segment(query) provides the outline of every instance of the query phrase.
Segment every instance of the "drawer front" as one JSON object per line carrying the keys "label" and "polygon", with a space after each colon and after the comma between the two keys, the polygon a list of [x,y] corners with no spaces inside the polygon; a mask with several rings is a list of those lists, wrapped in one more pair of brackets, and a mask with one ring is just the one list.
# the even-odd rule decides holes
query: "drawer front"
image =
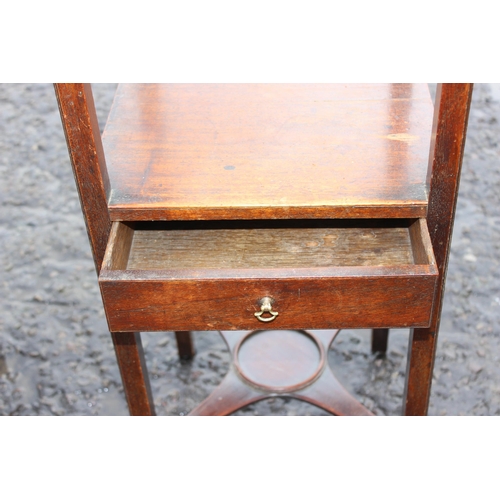
{"label": "drawer front", "polygon": [[[315,228],[303,227],[200,227],[178,228],[174,226],[135,226],[114,223],[99,280],[110,331],[223,330],[241,330],[265,328],[298,329],[426,327],[430,321],[434,292],[438,275],[425,221],[418,220],[401,227],[390,220],[373,223],[324,221]],[[261,306],[267,296],[273,311],[262,311]],[[260,319],[273,319],[265,323]],[[264,312],[260,318],[255,315]]]}
{"label": "drawer front", "polygon": [[[419,274],[414,271],[411,275],[345,276],[310,276],[265,278],[261,277],[213,278],[195,279],[154,276],[150,273],[128,271],[115,280],[112,272],[101,274],[100,285],[109,326],[112,331],[220,330],[240,330],[264,328],[283,329],[385,328],[408,327],[426,327],[429,323],[436,280],[436,274]],[[271,322],[263,323],[254,314],[262,310],[260,300],[266,297],[272,298],[272,311],[279,313]],[[264,313],[262,318],[270,318],[272,314]]]}

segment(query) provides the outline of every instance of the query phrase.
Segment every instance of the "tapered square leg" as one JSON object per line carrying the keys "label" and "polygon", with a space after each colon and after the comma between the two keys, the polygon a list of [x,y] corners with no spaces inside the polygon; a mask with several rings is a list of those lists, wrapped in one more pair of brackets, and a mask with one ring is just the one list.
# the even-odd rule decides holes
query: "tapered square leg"
{"label": "tapered square leg", "polygon": [[413,329],[410,333],[405,391],[404,400],[403,414],[411,416],[423,416],[427,414],[431,387],[437,337],[437,333],[433,332],[429,329]]}
{"label": "tapered square leg", "polygon": [[150,416],[155,415],[153,400],[151,389],[140,336],[140,333],[120,332],[111,333],[127,401],[129,408],[130,414],[134,416]]}

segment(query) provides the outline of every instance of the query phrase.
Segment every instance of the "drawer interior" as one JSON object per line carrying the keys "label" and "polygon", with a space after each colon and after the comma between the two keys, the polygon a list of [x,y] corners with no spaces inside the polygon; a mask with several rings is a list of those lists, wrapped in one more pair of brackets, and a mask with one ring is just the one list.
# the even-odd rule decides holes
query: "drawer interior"
{"label": "drawer interior", "polygon": [[103,269],[111,270],[230,269],[326,268],[331,267],[361,266],[366,267],[433,265],[434,259],[425,221],[421,219],[372,219],[368,220],[287,220],[241,221],[129,222],[114,222]]}

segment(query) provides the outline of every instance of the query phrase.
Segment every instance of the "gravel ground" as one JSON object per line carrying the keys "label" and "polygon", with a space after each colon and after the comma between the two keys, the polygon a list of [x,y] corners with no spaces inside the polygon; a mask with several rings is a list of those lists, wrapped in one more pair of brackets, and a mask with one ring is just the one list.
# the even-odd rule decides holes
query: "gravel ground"
{"label": "gravel ground", "polygon": [[[2,312],[0,319],[0,415],[124,415],[128,413],[111,340],[108,332],[53,89],[51,84],[0,84],[0,256],[0,273]],[[500,210],[498,204],[500,189],[500,84],[476,84],[474,92],[463,170],[429,412],[433,415],[500,415],[500,270]],[[197,355],[192,362],[179,362],[173,332],[142,334],[158,415],[184,415],[204,399],[225,375],[229,361],[225,345],[217,332],[195,333]],[[387,357],[378,357],[370,354],[370,332],[366,330],[346,330],[340,333],[328,355],[329,361],[338,377],[353,394],[377,415],[397,415],[401,413],[408,335],[408,330],[391,330]],[[275,398],[242,409],[235,415],[323,415],[323,411],[295,400]],[[94,90],[101,127],[112,101],[115,84],[96,84]]]}

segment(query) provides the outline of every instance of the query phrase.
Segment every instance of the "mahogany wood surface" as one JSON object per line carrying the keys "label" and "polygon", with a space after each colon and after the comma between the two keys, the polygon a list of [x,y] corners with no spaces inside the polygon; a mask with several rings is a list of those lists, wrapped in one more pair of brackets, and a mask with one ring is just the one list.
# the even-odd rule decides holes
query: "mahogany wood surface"
{"label": "mahogany wood surface", "polygon": [[[62,83],[54,85],[55,91],[74,175],[97,273],[101,268],[111,228],[111,223],[107,203],[110,187],[96,113],[90,84],[73,84]],[[139,333],[112,333],[115,351],[131,415],[154,415],[153,401]],[[128,260],[128,254],[121,253],[117,250],[114,255],[118,266]]]}
{"label": "mahogany wood surface", "polygon": [[[411,326],[404,408],[406,415],[425,415],[427,410],[472,88],[472,84],[444,84],[438,87],[431,136],[432,103],[426,86],[409,84],[373,85],[260,84],[244,85],[120,85],[104,134],[105,159],[89,84],[54,84],[108,320],[131,413],[139,416],[155,413],[138,331],[175,330],[181,357],[192,357],[194,350],[188,330],[248,330],[262,327],[255,315],[263,297],[272,297],[275,312],[280,312],[271,325],[278,330],[304,328],[374,328],[375,348],[382,349],[388,328]],[[253,228],[250,235],[244,219],[326,219],[417,219],[402,230],[388,220],[387,227],[321,226],[306,228]],[[205,412],[225,412],[266,396],[243,382],[233,366],[221,387],[205,404]],[[341,413],[353,413],[352,400],[327,369],[328,373],[294,395],[315,404],[319,401]],[[136,221],[237,219],[243,226],[193,231],[187,228],[170,231],[143,227]],[[432,154],[427,162],[430,137]],[[217,400],[223,410],[214,409]],[[111,220],[131,222],[112,224]]]}
{"label": "mahogany wood surface", "polygon": [[[408,266],[408,268],[385,268],[385,273],[368,275],[365,269],[359,276],[341,275],[341,271],[349,268],[330,268],[331,276],[325,276],[324,268],[315,276],[308,270],[293,270],[297,277],[276,276],[273,271],[256,273],[251,277],[192,276],[186,278],[169,276],[166,272],[108,271],[101,272],[100,285],[110,331],[149,331],[186,330],[190,327],[196,330],[239,330],[262,325],[254,315],[260,308],[259,301],[266,296],[275,300],[274,311],[280,313],[273,322],[273,328],[332,328],[336,325],[345,328],[401,328],[413,326],[428,325],[437,274],[428,266]],[[299,274],[310,274],[303,278]]]}
{"label": "mahogany wood surface", "polygon": [[89,84],[71,84],[62,83],[54,85],[73,170],[97,272],[100,270],[106,247],[111,224],[107,203],[110,187],[109,181],[91,88]]}
{"label": "mahogany wood surface", "polygon": [[435,353],[443,300],[446,274],[462,163],[473,84],[443,84],[438,87],[436,97],[436,112],[434,116],[433,132],[429,165],[429,181],[430,185],[428,219],[429,232],[439,273],[431,322],[429,328],[419,328],[412,330],[410,337],[404,404],[404,414],[409,415],[425,415],[428,409]]}
{"label": "mahogany wood surface", "polygon": [[426,221],[423,219],[419,219],[408,227],[411,244],[413,260],[412,260],[414,264],[421,265],[431,264],[435,265],[436,263],[433,252],[432,243],[429,234]]}
{"label": "mahogany wood surface", "polygon": [[[220,332],[229,348],[232,360],[228,372],[222,382],[203,402],[190,412],[190,416],[211,415],[228,415],[245,406],[270,397],[285,396],[299,399],[319,407],[334,415],[368,416],[373,414],[347,392],[336,378],[325,359],[325,355],[337,334],[338,330],[308,332],[271,330],[251,332],[246,331],[228,332]],[[286,384],[282,389],[276,389],[276,384]],[[315,340],[307,339],[310,335]]]}
{"label": "mahogany wood surface", "polygon": [[151,416],[155,414],[153,399],[145,360],[140,335],[139,333],[116,332],[111,334],[113,341],[127,401],[129,408],[130,414],[134,416]]}
{"label": "mahogany wood surface", "polygon": [[230,364],[230,368],[222,381],[207,398],[189,413],[189,416],[223,416],[228,415],[250,404],[271,397],[267,393],[242,382],[241,378],[237,374],[233,366]]}
{"label": "mahogany wood surface", "polygon": [[[110,190],[110,185],[92,92],[91,84],[80,84],[56,83],[54,87],[73,171],[97,273],[101,267],[111,229],[111,221],[108,211],[107,200]],[[131,387],[125,390],[134,395],[137,391],[134,385],[149,387],[146,370],[143,361],[139,333],[133,337],[128,333],[118,341],[114,336],[115,349],[119,365],[132,369],[137,377],[145,376],[146,380],[142,382],[122,375],[123,383]],[[132,239],[133,230],[125,225],[114,228],[123,232],[117,240],[122,243],[122,247],[115,247],[113,266],[119,267],[127,264],[130,246],[126,238]],[[193,349],[189,350],[190,332],[183,334],[184,343],[179,348],[179,354],[182,358],[194,353]],[[143,403],[136,403],[136,396],[131,396],[133,409],[140,405],[139,412],[146,411]],[[112,240],[117,235],[111,235]],[[153,407],[150,400],[151,412]]]}
{"label": "mahogany wood surface", "polygon": [[[334,254],[337,249],[353,265],[339,265],[332,256],[329,267],[320,258],[318,268],[308,256],[308,266],[294,267],[286,245],[281,251],[286,254],[285,265],[280,267],[281,258],[253,259],[250,254],[261,249],[251,237],[249,246],[238,230],[238,248],[243,249],[243,267],[226,265],[223,258],[214,261],[205,254],[212,252],[212,245],[187,245],[175,258],[188,260],[192,268],[154,264],[155,269],[148,269],[147,255],[154,261],[165,257],[164,252],[142,248],[144,258],[130,259],[125,269],[123,257],[115,258],[115,247],[120,256],[126,255],[128,246],[134,247],[129,227],[120,230],[121,223],[115,223],[99,280],[109,326],[112,331],[195,330],[239,330],[256,328],[261,324],[254,314],[260,310],[259,299],[271,297],[279,314],[273,322],[273,328],[365,328],[369,326],[376,328],[420,326],[428,326],[437,272],[424,223],[415,220],[402,234],[399,228],[372,228],[344,227],[336,239],[326,239]],[[305,229],[296,229],[291,256],[317,249],[320,245],[307,246],[311,242],[325,242],[324,228],[314,235],[316,239],[305,238],[305,245],[301,245],[300,232]],[[206,237],[230,245],[229,251],[223,247],[219,250],[230,261],[236,251],[230,239],[220,240],[217,231],[201,231]],[[158,235],[147,238],[149,245],[163,249],[166,244],[161,230]],[[393,231],[398,237],[389,239],[392,246],[388,249],[383,240]],[[129,268],[130,262],[144,262],[146,269]],[[391,252],[400,247],[404,256],[398,261]],[[412,264],[414,254],[420,258],[421,264]],[[379,256],[386,252],[392,258],[385,260]],[[405,242],[399,246],[392,243],[398,239]],[[276,251],[276,241],[271,243],[272,253]],[[377,241],[379,252],[374,251],[373,242]],[[252,235],[261,230],[244,230]],[[181,239],[187,236],[180,230]]]}
{"label": "mahogany wood surface", "polygon": [[426,179],[432,117],[432,103],[427,86],[423,84],[177,84],[151,85],[125,84],[119,86],[103,137],[111,185],[109,207],[112,220],[156,220],[284,218],[356,218],[425,217],[427,204]]}
{"label": "mahogany wood surface", "polygon": [[255,330],[244,335],[236,346],[233,354],[233,362],[240,376],[247,382],[254,386],[276,393],[290,393],[303,388],[314,382],[321,374],[325,367],[326,361],[326,351],[319,340],[310,332],[302,330]]}

